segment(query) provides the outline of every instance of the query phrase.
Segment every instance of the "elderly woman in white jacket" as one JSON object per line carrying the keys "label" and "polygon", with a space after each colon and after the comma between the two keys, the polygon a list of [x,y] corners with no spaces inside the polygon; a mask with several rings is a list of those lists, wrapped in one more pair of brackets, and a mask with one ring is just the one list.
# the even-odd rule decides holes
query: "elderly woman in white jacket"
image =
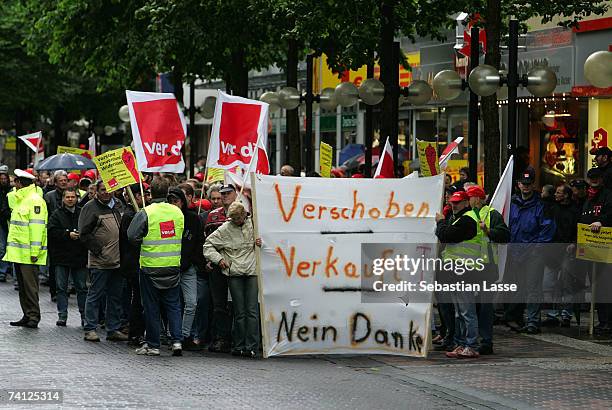
{"label": "elderly woman in white jacket", "polygon": [[255,357],[258,349],[259,337],[258,304],[258,289],[256,271],[255,246],[261,246],[261,239],[255,240],[252,221],[243,205],[239,202],[233,202],[228,209],[228,220],[206,239],[204,246],[204,255],[206,259],[219,266],[224,274],[229,276],[229,286],[234,308],[234,321],[232,331],[233,346],[232,354],[248,357]]}

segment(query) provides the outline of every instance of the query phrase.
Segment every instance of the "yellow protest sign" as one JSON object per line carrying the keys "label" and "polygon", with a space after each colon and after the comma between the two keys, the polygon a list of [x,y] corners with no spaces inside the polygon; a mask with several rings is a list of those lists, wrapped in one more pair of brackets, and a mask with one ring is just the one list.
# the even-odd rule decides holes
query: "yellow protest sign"
{"label": "yellow protest sign", "polygon": [[437,175],[440,173],[439,164],[437,142],[421,141],[417,140],[417,146],[420,165],[421,172],[422,176],[427,177]]}
{"label": "yellow protest sign", "polygon": [[332,146],[326,143],[321,142],[319,151],[320,155],[320,175],[326,178],[330,178],[331,174],[332,158],[333,154],[332,150]]}
{"label": "yellow protest sign", "polygon": [[207,177],[207,182],[211,182],[224,181],[224,169],[216,168],[208,168]]}
{"label": "yellow protest sign", "polygon": [[576,258],[597,262],[610,263],[612,262],[612,228],[608,227],[602,227],[598,233],[592,232],[588,224],[579,224],[578,225],[578,230],[576,254]]}
{"label": "yellow protest sign", "polygon": [[93,158],[101,177],[108,192],[111,192],[129,185],[139,182],[139,173],[136,165],[136,161],[133,153],[131,147],[125,147],[116,149],[97,156]]}
{"label": "yellow protest sign", "polygon": [[93,154],[91,151],[84,149],[73,147],[62,146],[58,146],[57,149],[57,154],[65,153],[69,153],[77,155],[81,155],[91,159],[93,158]]}

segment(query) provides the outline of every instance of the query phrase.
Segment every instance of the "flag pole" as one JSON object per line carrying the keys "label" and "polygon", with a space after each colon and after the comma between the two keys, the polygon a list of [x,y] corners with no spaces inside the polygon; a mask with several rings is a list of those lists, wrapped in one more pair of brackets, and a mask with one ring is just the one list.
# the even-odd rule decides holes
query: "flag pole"
{"label": "flag pole", "polygon": [[207,180],[208,170],[208,165],[205,169],[204,180],[203,178],[202,184],[200,198],[198,205],[198,216],[201,212],[201,206],[203,198],[204,192],[204,186]]}

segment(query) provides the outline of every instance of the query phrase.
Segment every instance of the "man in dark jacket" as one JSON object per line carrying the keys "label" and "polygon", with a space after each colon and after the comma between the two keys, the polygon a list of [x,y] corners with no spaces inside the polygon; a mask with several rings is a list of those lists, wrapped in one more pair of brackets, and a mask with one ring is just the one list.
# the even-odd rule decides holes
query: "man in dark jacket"
{"label": "man in dark jacket", "polygon": [[506,272],[510,278],[504,282],[519,284],[519,291],[527,302],[527,326],[521,326],[525,304],[521,303],[507,304],[506,309],[506,322],[513,329],[535,334],[540,332],[540,303],[538,303],[542,296],[542,285],[544,269],[546,261],[543,257],[544,244],[552,242],[555,231],[555,223],[551,216],[546,214],[546,208],[539,195],[535,190],[535,172],[529,169],[519,178],[518,185],[520,195],[514,195],[511,202],[509,223],[511,232],[511,241],[514,245],[510,247],[508,256],[509,266]]}
{"label": "man in dark jacket", "polygon": [[62,194],[64,189],[66,189],[68,180],[66,171],[59,170],[54,172],[53,178],[55,182],[55,189],[45,194],[44,198],[47,204],[49,215],[52,215],[55,209],[61,208],[62,204]]}
{"label": "man in dark jacket", "polygon": [[80,240],[88,250],[88,267],[90,268],[91,282],[87,297],[85,311],[86,322],[84,327],[85,333],[84,340],[95,342],[100,340],[96,333],[96,329],[99,323],[99,305],[106,294],[106,322],[107,340],[116,341],[127,341],[127,335],[120,332],[121,302],[124,280],[120,270],[120,249],[119,242],[120,222],[124,209],[119,201],[114,200],[112,193],[108,193],[102,179],[96,183],[96,199],[90,201],[82,209],[79,219],[79,225]]}
{"label": "man in dark jacket", "polygon": [[139,210],[143,208],[143,199],[139,184],[134,184],[125,188],[126,199],[131,206],[127,206],[120,222],[120,269],[122,274],[127,280],[130,308],[128,313],[129,319],[129,331],[128,336],[129,340],[128,345],[138,346],[143,342],[145,330],[144,315],[140,292],[139,279],[139,270],[140,244],[131,243],[128,239],[127,231],[136,213],[127,192],[128,188],[132,191],[134,199]]}
{"label": "man in dark jacket", "polygon": [[571,199],[576,208],[579,213],[581,212],[585,202],[587,198],[587,192],[588,185],[584,179],[577,179],[570,181],[569,186],[571,187],[572,193]]}
{"label": "man in dark jacket", "polygon": [[[228,353],[231,351],[231,320],[228,305],[228,277],[223,274],[218,266],[209,266],[210,276],[210,284],[213,307],[213,328],[212,333],[213,342],[209,347],[209,351]],[[221,196],[222,206],[212,211],[208,214],[204,228],[205,235],[209,236],[227,220],[226,213],[230,205],[236,200],[237,196],[235,188],[232,184],[228,184],[218,189]]]}
{"label": "man in dark jacket", "polygon": [[[587,198],[578,221],[579,223],[589,225],[592,232],[599,232],[602,227],[612,227],[612,192],[605,187],[605,173],[600,167],[590,169],[587,174],[587,181],[589,185],[587,193]],[[593,263],[582,261],[580,265],[584,270],[589,270],[593,274],[592,268],[596,268],[598,295],[597,299],[609,298],[611,286],[610,278],[612,271],[609,264],[603,263]],[[598,333],[607,333],[612,331],[612,304],[606,303],[596,303],[599,324],[595,327]]]}
{"label": "man in dark jacket", "polygon": [[8,203],[7,194],[11,191],[10,180],[8,172],[8,166],[2,165],[0,168],[0,282],[6,282],[6,277],[11,267],[11,263],[2,260],[6,252],[7,239],[8,235],[8,222],[10,219],[11,212]]}
{"label": "man in dark jacket", "polygon": [[[475,220],[466,214],[470,211],[468,195],[462,191],[457,191],[449,199],[453,213],[451,217],[446,220],[442,214],[436,214],[437,227],[436,235],[441,243],[446,244],[445,249],[441,252],[444,259],[455,259],[452,249],[459,246],[464,242],[471,240],[478,234],[478,226]],[[475,358],[480,355],[477,351],[478,337],[478,321],[476,311],[475,296],[473,292],[453,292],[451,296],[453,301],[457,323],[455,327],[455,337],[456,347],[453,351],[445,353],[448,358]],[[453,282],[457,282],[459,278],[455,276]],[[452,276],[453,272],[448,273]]]}
{"label": "man in dark jacket", "polygon": [[[184,227],[181,250],[181,287],[183,299],[183,311],[182,326],[183,348],[187,350],[200,350],[200,339],[198,325],[195,319],[199,300],[203,298],[206,302],[208,298],[203,293],[209,294],[208,283],[201,283],[205,278],[197,273],[202,270],[204,263],[203,250],[203,233],[201,224],[196,212],[188,209],[188,200],[184,192],[179,187],[171,187],[168,192],[168,202],[180,208],[184,216]],[[206,303],[206,314],[208,314],[208,307]]]}
{"label": "man in dark jacket", "polygon": [[597,164],[599,169],[603,172],[603,186],[607,189],[612,191],[612,150],[607,147],[598,148],[595,152],[595,160]]}
{"label": "man in dark jacket", "polygon": [[87,293],[87,287],[86,283],[88,274],[87,266],[87,250],[79,241],[78,221],[81,210],[76,204],[77,200],[76,189],[68,188],[62,192],[63,198],[63,205],[54,211],[49,220],[48,229],[50,260],[56,275],[58,317],[57,326],[66,326],[68,314],[68,279],[71,275],[77,294],[77,299],[81,320],[81,326],[84,326],[84,316]]}
{"label": "man in dark jacket", "polygon": [[[556,227],[553,243],[550,250],[547,254],[548,266],[553,272],[555,281],[552,287],[553,294],[560,294],[562,298],[570,299],[579,288],[584,286],[584,271],[576,271],[575,262],[575,250],[573,245],[576,241],[577,233],[577,224],[579,213],[572,199],[572,189],[567,185],[559,185],[556,189],[554,195],[555,202],[552,208],[552,214]],[[543,325],[548,326],[556,326],[560,324],[565,327],[569,327],[572,315],[571,304],[561,303],[561,311],[553,311],[548,313]],[[582,286],[578,283],[582,280]]]}

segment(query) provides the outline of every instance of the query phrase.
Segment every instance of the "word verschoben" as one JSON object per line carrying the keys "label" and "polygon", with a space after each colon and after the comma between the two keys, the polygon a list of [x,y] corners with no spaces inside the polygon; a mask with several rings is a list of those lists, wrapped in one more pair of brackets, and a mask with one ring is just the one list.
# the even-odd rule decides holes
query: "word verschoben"
{"label": "word verschoben", "polygon": [[442,271],[453,272],[458,275],[462,275],[466,272],[479,271],[485,270],[484,259],[480,258],[475,259],[467,258],[456,259],[426,258],[423,256],[419,258],[413,258],[406,255],[397,255],[393,258],[378,258],[373,260],[373,274],[380,276],[386,271],[402,271],[414,275],[418,272],[435,270]]}

